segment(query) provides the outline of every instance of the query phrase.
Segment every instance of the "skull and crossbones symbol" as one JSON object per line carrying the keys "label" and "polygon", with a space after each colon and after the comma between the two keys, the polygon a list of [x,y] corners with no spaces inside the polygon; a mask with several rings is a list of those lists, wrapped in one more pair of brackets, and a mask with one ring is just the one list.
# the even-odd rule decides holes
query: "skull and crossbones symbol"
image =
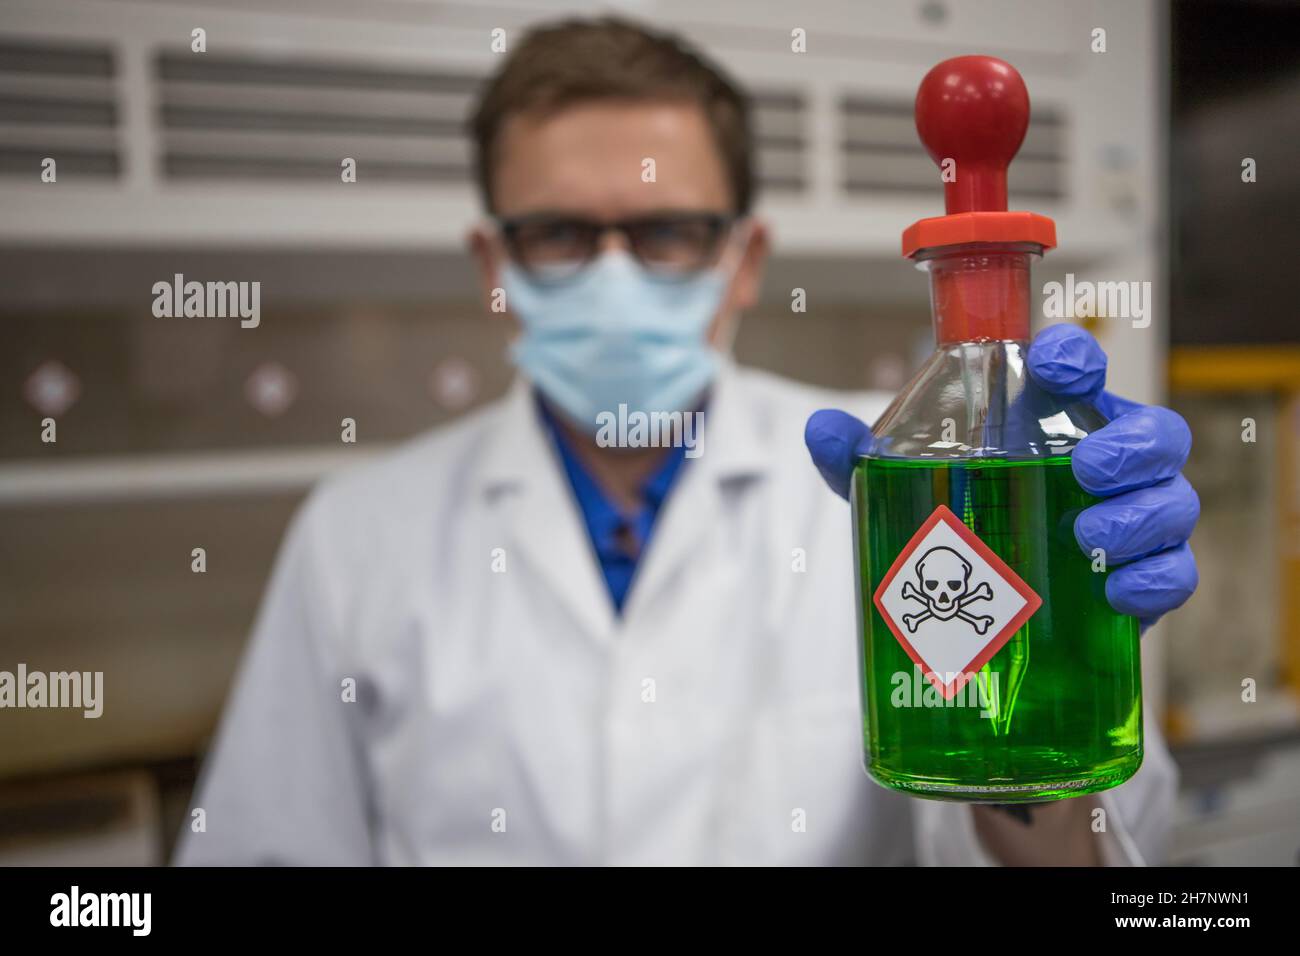
{"label": "skull and crossbones symbol", "polygon": [[910,580],[904,583],[901,593],[902,598],[915,600],[925,605],[925,610],[912,614],[903,615],[902,620],[910,633],[914,633],[921,623],[931,619],[946,621],[957,618],[971,625],[979,635],[984,635],[994,620],[993,616],[969,614],[964,608],[976,601],[993,599],[993,592],[988,582],[984,582],[973,588],[969,585],[972,565],[957,552],[948,547],[938,546],[928,550],[914,565],[914,571],[921,588],[916,587]]}

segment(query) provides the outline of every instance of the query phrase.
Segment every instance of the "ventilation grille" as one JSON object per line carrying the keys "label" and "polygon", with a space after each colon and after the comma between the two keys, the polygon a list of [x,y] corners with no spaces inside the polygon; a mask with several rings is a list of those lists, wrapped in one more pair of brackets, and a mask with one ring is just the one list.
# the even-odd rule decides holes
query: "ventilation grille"
{"label": "ventilation grille", "polygon": [[57,181],[61,183],[84,178],[116,178],[120,171],[114,58],[108,46],[72,46],[22,42],[0,37],[0,177],[25,179],[39,185],[46,157],[56,160]]}
{"label": "ventilation grille", "polygon": [[[464,127],[481,78],[475,74],[428,70],[401,70],[322,61],[274,62],[248,57],[197,57],[187,51],[161,53],[156,62],[162,144],[161,174],[168,180],[206,180],[217,179],[338,182],[344,157],[356,159],[358,180],[466,184],[472,179],[471,148]],[[806,184],[805,100],[797,94],[767,91],[754,97],[760,185],[773,190],[803,190]]]}
{"label": "ventilation grille", "polygon": [[[844,175],[842,186],[848,193],[922,193],[938,196],[939,172],[920,144],[914,125],[913,103],[909,101],[846,97],[840,103],[843,137],[840,144]],[[1009,170],[1008,190],[1013,199],[1064,199],[1066,178],[1064,119],[1056,109],[1034,107],[1025,140]]]}
{"label": "ventilation grille", "polygon": [[358,181],[463,182],[470,178],[470,156],[463,126],[479,78],[468,74],[436,71],[403,71],[319,62],[272,62],[251,58],[199,56],[188,53],[163,53],[156,59],[162,142],[162,175],[168,179],[295,180],[302,183],[339,181],[344,158],[356,160]]}

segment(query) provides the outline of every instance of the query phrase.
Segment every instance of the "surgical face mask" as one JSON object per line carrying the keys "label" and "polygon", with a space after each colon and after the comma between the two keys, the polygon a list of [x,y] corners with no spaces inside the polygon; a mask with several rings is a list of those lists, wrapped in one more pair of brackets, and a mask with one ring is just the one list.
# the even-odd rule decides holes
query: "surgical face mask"
{"label": "surgical face mask", "polygon": [[507,305],[522,323],[523,333],[511,348],[513,362],[575,425],[595,434],[602,411],[618,415],[620,404],[645,413],[689,411],[716,374],[720,356],[704,338],[719,308],[732,272],[717,267],[674,281],[651,275],[624,251],[605,252],[576,276],[556,285],[534,279],[511,262],[504,267],[503,282]]}

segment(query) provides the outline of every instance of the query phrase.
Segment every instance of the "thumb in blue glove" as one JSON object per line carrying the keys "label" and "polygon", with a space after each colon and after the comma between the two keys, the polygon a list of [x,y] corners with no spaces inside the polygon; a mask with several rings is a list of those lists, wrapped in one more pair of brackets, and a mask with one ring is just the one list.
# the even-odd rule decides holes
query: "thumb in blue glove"
{"label": "thumb in blue glove", "polygon": [[854,416],[841,410],[825,409],[812,413],[805,427],[805,441],[814,462],[826,482],[835,493],[847,500],[853,470],[857,460],[870,454],[874,439],[869,427]]}

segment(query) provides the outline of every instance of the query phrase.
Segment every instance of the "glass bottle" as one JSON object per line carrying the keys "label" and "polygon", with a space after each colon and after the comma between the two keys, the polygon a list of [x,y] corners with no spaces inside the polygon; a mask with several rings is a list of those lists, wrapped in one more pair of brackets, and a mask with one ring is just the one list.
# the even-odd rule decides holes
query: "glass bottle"
{"label": "glass bottle", "polygon": [[1072,448],[1106,421],[1091,405],[1057,400],[1028,376],[1030,263],[1056,242],[1053,221],[1031,213],[1006,211],[1006,168],[1023,140],[1029,113],[1028,95],[1019,73],[1000,59],[973,56],[944,61],[925,76],[916,100],[917,129],[931,156],[944,170],[947,215],[919,221],[904,233],[904,254],[928,272],[937,349],[874,425],[875,447],[855,468],[852,493],[856,548],[865,765],[872,778],[887,787],[930,798],[1007,803],[1050,800],[1103,790],[1130,778],[1142,761],[1142,705],[1138,622],[1111,609],[1105,597],[1104,557],[1084,554],[1073,535],[1074,519],[1096,499],[1082,490],[1070,469]]}

